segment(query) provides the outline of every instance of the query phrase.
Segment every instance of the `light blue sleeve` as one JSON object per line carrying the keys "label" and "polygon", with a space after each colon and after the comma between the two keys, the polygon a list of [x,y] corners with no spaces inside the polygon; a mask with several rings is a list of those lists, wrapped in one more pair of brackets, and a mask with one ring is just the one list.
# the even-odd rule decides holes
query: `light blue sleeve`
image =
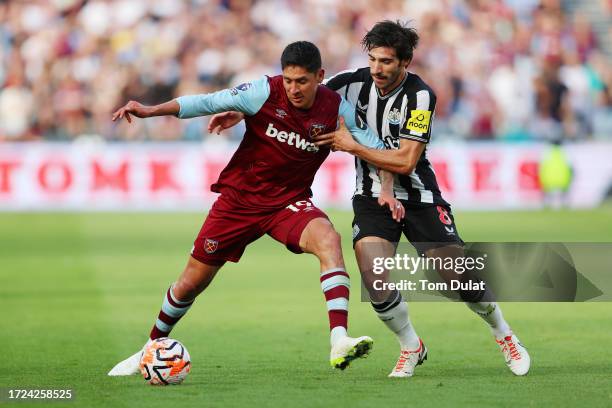
{"label": "light blue sleeve", "polygon": [[190,118],[198,116],[204,116],[227,111],[239,111],[249,115],[253,115],[259,111],[270,95],[270,89],[267,77],[262,78],[251,82],[241,84],[236,87],[208,94],[190,95],[178,97],[176,100],[179,104],[180,108],[178,117],[182,119]]}
{"label": "light blue sleeve", "polygon": [[385,146],[376,133],[374,133],[358,115],[355,107],[342,97],[339,109],[339,115],[344,118],[346,126],[357,142],[367,147],[380,150],[385,149]]}

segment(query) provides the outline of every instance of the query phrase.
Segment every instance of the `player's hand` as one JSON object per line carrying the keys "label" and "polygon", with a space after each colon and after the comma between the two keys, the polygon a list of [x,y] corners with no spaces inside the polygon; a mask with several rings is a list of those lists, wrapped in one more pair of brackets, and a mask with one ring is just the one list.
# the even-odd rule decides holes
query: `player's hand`
{"label": "player's hand", "polygon": [[378,204],[381,206],[385,206],[389,207],[393,219],[397,222],[401,222],[405,215],[405,209],[401,202],[392,195],[382,190],[378,198]]}
{"label": "player's hand", "polygon": [[332,151],[341,151],[350,152],[358,143],[354,140],[352,135],[346,126],[343,117],[339,117],[339,126],[336,131],[314,137],[315,145],[320,146],[329,146]]}
{"label": "player's hand", "polygon": [[231,111],[219,113],[212,116],[208,124],[208,133],[214,133],[219,134],[223,130],[229,129],[239,123],[244,118],[244,114],[241,112]]}
{"label": "player's hand", "polygon": [[119,119],[125,118],[131,124],[131,115],[141,118],[145,118],[149,116],[149,107],[145,106],[138,102],[134,101],[130,101],[122,107],[113,113],[112,117],[112,121]]}

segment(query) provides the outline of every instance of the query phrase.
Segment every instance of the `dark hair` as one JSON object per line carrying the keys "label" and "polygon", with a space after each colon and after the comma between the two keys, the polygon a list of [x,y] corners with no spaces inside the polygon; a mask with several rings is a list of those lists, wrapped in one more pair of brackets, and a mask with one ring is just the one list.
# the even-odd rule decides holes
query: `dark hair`
{"label": "dark hair", "polygon": [[281,66],[283,70],[288,66],[293,65],[302,67],[311,73],[315,73],[320,70],[322,65],[320,52],[316,45],[307,41],[297,41],[299,42],[294,42],[286,46],[281,56]]}
{"label": "dark hair", "polygon": [[410,27],[398,20],[395,22],[389,20],[385,20],[375,24],[364,36],[361,43],[365,50],[369,51],[374,48],[381,47],[389,47],[394,49],[399,60],[412,60],[414,49],[418,46],[419,36],[415,29]]}

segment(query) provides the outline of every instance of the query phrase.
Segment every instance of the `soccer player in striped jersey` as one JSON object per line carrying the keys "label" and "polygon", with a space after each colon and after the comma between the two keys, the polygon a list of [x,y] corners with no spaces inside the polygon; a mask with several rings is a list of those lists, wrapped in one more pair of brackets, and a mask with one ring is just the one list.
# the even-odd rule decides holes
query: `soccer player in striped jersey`
{"label": "soccer player in striped jersey", "polygon": [[[168,336],[175,325],[188,311],[196,297],[207,288],[225,262],[238,262],[248,244],[267,234],[285,245],[293,253],[313,253],[320,261],[320,283],[327,304],[331,343],[330,362],[334,368],[345,369],[354,359],[368,355],[373,340],[366,336],[352,338],[347,335],[349,276],[345,270],[339,236],[326,215],[311,202],[311,185],[317,170],[329,154],[329,148],[315,146],[312,141],[314,135],[336,129],[339,117],[343,117],[357,138],[375,149],[385,147],[364,122],[358,123],[354,107],[338,94],[319,84],[323,78],[320,53],[314,44],[303,41],[287,45],[281,57],[282,75],[266,77],[229,89],[210,94],[183,96],[171,101],[151,107],[130,101],[113,114],[113,120],[125,118],[131,123],[131,116],[142,118],[167,115],[190,118],[234,109],[246,115],[247,128],[241,144],[211,189],[220,194],[211,209],[195,241],[186,267],[176,282],[167,290],[157,319],[150,333],[149,341]],[[131,375],[137,373],[142,350],[117,365],[108,373],[112,376]],[[401,205],[393,196],[389,185],[388,204],[395,215]]]}
{"label": "soccer player in striped jersey", "polygon": [[[386,145],[387,150],[376,151],[359,146],[348,132],[343,129],[321,137],[319,145],[331,145],[332,149],[348,152],[356,156],[357,183],[353,203],[355,215],[353,223],[353,241],[364,285],[369,289],[373,307],[379,317],[398,337],[401,348],[400,357],[390,377],[408,377],[413,375],[414,368],[426,359],[427,349],[416,333],[410,321],[407,305],[398,291],[377,291],[372,288],[372,281],[381,277],[372,273],[373,259],[377,257],[393,257],[402,232],[420,254],[433,258],[464,257],[463,242],[458,234],[450,206],[442,197],[433,168],[427,158],[426,147],[429,141],[436,102],[435,93],[419,76],[407,71],[419,39],[417,32],[399,22],[383,21],[378,23],[363,37],[362,44],[369,56],[369,67],[339,73],[324,83],[356,106],[359,114]],[[502,352],[509,368],[515,375],[526,375],[530,366],[530,356],[504,318],[500,309],[489,290],[463,290],[458,293],[468,307],[485,320]],[[406,210],[403,224],[386,222],[385,209],[375,204],[382,188],[377,168],[395,172],[394,195],[401,200]],[[477,280],[475,276],[460,275],[451,270],[437,270],[444,279]]]}

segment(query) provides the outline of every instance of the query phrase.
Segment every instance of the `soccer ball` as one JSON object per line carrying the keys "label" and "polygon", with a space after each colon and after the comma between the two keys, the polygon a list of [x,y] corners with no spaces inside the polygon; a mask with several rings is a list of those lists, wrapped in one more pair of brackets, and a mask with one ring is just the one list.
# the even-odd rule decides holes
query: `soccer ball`
{"label": "soccer ball", "polygon": [[145,349],[139,365],[142,374],[145,380],[152,385],[159,385],[178,384],[182,383],[190,371],[191,367],[190,355],[182,343],[177,340],[169,338],[159,338],[154,340]]}

